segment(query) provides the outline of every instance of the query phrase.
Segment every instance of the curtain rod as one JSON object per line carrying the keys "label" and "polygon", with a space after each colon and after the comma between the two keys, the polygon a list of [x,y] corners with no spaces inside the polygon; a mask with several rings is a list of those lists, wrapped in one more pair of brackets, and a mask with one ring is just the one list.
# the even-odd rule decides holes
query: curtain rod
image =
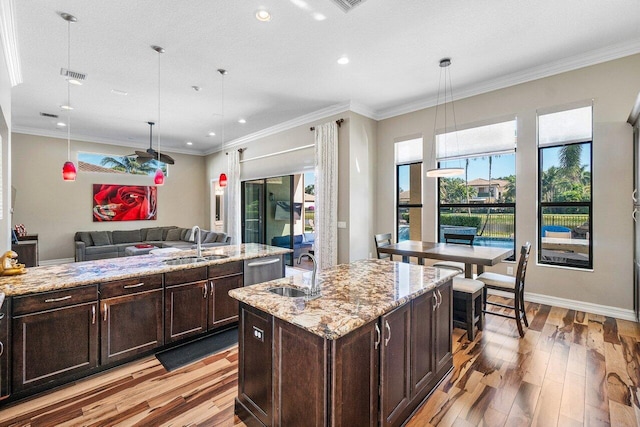
{"label": "curtain rod", "polygon": [[[337,123],[338,127],[341,127],[341,124],[345,121],[343,120],[345,119],[341,118],[337,120],[336,121],[336,125]],[[310,131],[314,131],[315,129],[315,127],[310,127]]]}

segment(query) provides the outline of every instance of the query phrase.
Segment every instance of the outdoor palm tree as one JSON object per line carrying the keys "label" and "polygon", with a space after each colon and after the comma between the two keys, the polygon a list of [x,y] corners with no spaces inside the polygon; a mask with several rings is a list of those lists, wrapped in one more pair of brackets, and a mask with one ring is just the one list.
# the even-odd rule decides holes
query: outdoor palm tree
{"label": "outdoor palm tree", "polygon": [[561,147],[559,154],[560,165],[565,175],[570,179],[579,181],[580,177],[581,162],[582,144],[572,144]]}
{"label": "outdoor palm tree", "polygon": [[104,157],[101,161],[102,166],[110,167],[111,169],[128,173],[146,175],[155,170],[151,164],[147,163],[139,164],[135,158],[131,157],[124,156],[122,157]]}

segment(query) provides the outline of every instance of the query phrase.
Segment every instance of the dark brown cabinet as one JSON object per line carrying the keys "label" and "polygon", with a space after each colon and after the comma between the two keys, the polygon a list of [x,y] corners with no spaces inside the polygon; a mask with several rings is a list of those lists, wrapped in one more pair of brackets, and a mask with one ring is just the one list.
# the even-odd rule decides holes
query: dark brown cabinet
{"label": "dark brown cabinet", "polygon": [[411,359],[413,363],[411,365],[411,395],[414,396],[421,394],[424,389],[429,386],[433,379],[435,374],[435,358],[431,355],[433,350],[434,330],[434,324],[433,313],[437,307],[435,292],[431,292],[419,297],[412,301],[411,324]]}
{"label": "dark brown cabinet", "polygon": [[9,356],[11,348],[9,340],[10,318],[10,305],[11,301],[8,297],[3,303],[0,303],[0,401],[9,395],[10,391],[9,360]]}
{"label": "dark brown cabinet", "polygon": [[441,286],[435,291],[438,297],[437,305],[434,311],[434,343],[435,369],[439,372],[450,367],[452,363],[452,304],[453,300],[452,295],[452,282],[450,281]]}
{"label": "dark brown cabinet", "polygon": [[106,283],[100,285],[101,353],[101,364],[107,364],[126,359],[151,350],[164,344],[163,313],[162,300],[163,296],[162,283],[162,275],[149,276]]}
{"label": "dark brown cabinet", "polygon": [[20,241],[17,243],[11,245],[12,251],[17,253],[19,262],[25,264],[26,267],[34,267],[38,266],[38,250],[37,241],[27,240],[29,241]]}
{"label": "dark brown cabinet", "polygon": [[203,333],[207,331],[207,316],[208,294],[207,267],[198,267],[191,269],[165,273],[165,342],[169,343]]}
{"label": "dark brown cabinet", "polygon": [[409,302],[385,315],[381,319],[382,338],[381,349],[381,393],[380,398],[382,426],[398,424],[405,409],[411,400],[410,389],[411,343],[410,337],[411,329],[411,303]]}
{"label": "dark brown cabinet", "polygon": [[13,364],[13,393],[59,380],[81,375],[98,366],[98,333],[97,286],[87,286],[67,290],[42,293],[13,298],[13,313],[12,324],[13,346],[12,352]]}
{"label": "dark brown cabinet", "polygon": [[215,329],[238,321],[239,306],[238,301],[230,297],[228,292],[233,289],[238,288],[243,286],[243,265],[241,261],[209,267],[209,291],[208,314],[208,330]]}

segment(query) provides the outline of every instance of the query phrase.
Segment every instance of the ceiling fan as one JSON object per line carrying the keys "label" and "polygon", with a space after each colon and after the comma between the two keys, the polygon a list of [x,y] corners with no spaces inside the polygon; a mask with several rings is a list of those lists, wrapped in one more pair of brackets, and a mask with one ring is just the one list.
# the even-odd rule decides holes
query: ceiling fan
{"label": "ceiling fan", "polygon": [[136,150],[135,153],[140,164],[142,164],[154,159],[159,160],[164,163],[173,165],[175,162],[171,156],[161,153],[158,156],[158,152],[152,148],[152,129],[155,124],[154,122],[147,122],[150,126],[150,137],[149,148],[145,151],[140,151]]}

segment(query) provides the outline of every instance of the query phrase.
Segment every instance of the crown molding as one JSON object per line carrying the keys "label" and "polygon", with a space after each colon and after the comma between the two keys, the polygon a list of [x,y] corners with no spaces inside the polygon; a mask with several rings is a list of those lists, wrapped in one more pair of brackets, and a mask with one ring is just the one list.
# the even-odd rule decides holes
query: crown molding
{"label": "crown molding", "polygon": [[350,105],[349,110],[358,114],[376,121],[380,120],[380,115],[374,110],[361,103],[351,101]]}
{"label": "crown molding", "polygon": [[[453,100],[458,100],[528,82],[570,71],[640,53],[640,38],[616,45],[590,51],[582,54],[569,57],[523,71],[504,76],[457,90]],[[376,111],[377,121],[435,106],[437,101],[437,95],[428,98],[386,109]]]}
{"label": "crown molding", "polygon": [[19,52],[16,31],[15,16],[14,12],[15,8],[13,0],[0,0],[0,34],[2,42],[5,60],[11,85],[13,87],[23,82]]}
{"label": "crown molding", "polygon": [[[112,139],[95,137],[84,135],[75,135],[71,138],[72,141],[96,143],[99,144],[105,144],[129,148],[133,150],[138,149],[146,150],[149,146],[145,144],[136,143],[129,141],[126,142]],[[17,126],[13,126],[10,132],[21,134],[44,137],[60,139],[66,140],[66,136],[56,132],[39,129]],[[194,150],[176,149],[170,146],[167,150],[164,149],[160,152],[174,153],[199,156],[204,156],[205,154]]]}

